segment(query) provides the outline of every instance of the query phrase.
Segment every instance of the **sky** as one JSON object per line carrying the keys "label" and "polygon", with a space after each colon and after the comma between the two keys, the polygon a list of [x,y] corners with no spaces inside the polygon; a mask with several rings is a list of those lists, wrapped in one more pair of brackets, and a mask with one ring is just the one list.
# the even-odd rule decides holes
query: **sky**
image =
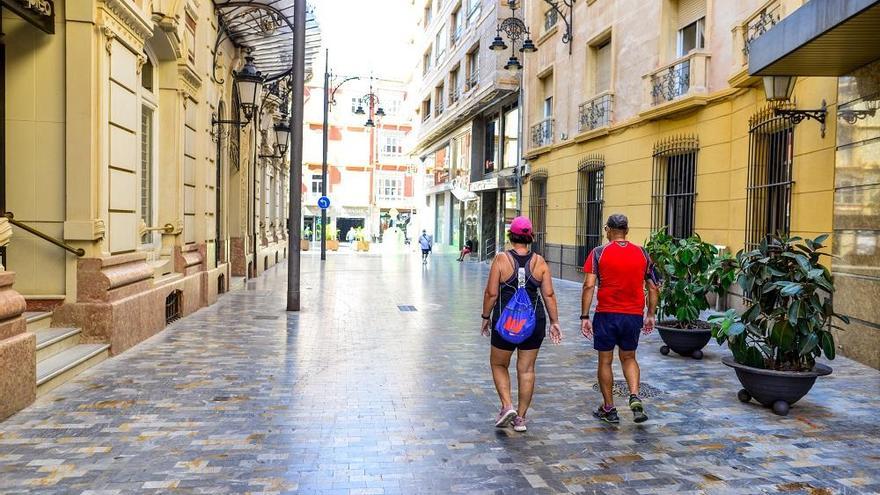
{"label": "sky", "polygon": [[[321,30],[323,47],[329,49],[331,72],[348,75],[369,75],[371,71],[374,76],[391,79],[405,80],[418,61],[413,58],[410,41],[414,29],[418,29],[409,7],[411,0],[310,0],[310,5],[314,6]],[[315,72],[322,73],[324,68],[322,58]]]}

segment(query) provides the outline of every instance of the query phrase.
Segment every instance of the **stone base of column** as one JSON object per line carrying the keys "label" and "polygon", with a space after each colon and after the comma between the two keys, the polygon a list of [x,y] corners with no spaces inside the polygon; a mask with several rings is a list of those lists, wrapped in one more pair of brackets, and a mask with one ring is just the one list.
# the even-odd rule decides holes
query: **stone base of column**
{"label": "stone base of column", "polygon": [[14,272],[0,272],[0,421],[8,417],[32,403],[36,397],[36,339],[34,334],[27,332],[26,322],[23,315],[27,306],[24,298],[12,288],[15,278]]}

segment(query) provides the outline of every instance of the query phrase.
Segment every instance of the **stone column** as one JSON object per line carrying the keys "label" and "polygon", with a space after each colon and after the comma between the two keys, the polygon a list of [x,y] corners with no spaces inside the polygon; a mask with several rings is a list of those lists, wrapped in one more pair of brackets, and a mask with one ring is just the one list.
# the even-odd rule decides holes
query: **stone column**
{"label": "stone column", "polygon": [[[6,271],[0,264],[0,421],[31,404],[36,399],[36,340],[34,334],[27,332],[26,324],[23,314],[26,308],[25,299],[12,287],[15,280],[15,273]],[[8,245],[12,234],[12,228],[5,217],[0,217],[0,246],[4,247]]]}

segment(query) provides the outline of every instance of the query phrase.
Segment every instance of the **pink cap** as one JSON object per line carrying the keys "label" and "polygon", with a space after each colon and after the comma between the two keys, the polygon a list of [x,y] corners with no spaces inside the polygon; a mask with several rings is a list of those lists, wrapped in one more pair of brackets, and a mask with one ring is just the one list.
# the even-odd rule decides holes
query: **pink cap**
{"label": "pink cap", "polygon": [[532,235],[532,224],[528,217],[523,216],[519,216],[514,218],[511,224],[510,228],[510,232],[515,235]]}

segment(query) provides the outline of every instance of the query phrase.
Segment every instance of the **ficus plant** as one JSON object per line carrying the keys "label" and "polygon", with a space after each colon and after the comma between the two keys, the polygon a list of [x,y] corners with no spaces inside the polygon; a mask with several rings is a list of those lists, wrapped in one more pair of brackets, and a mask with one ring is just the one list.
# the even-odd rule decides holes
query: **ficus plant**
{"label": "ficus plant", "polygon": [[716,324],[712,332],[719,344],[727,342],[737,363],[758,368],[791,371],[808,371],[814,368],[816,358],[824,354],[829,359],[835,358],[835,345],[831,328],[841,328],[833,324],[835,318],[849,324],[848,318],[834,312],[832,298],[834,291],[833,277],[827,267],[820,262],[822,256],[831,256],[821,251],[828,235],[824,234],[812,239],[788,238],[769,236],[755,249],[747,252],[741,251],[736,255],[740,266],[737,282],[747,299],[747,309],[740,315],[733,309],[711,320]]}
{"label": "ficus plant", "polygon": [[703,241],[697,233],[686,239],[677,239],[669,235],[664,228],[652,233],[645,246],[660,273],[662,279],[660,287],[658,315],[661,321],[672,318],[677,322],[663,323],[682,328],[689,328],[708,325],[699,321],[700,313],[709,308],[708,295],[713,292],[723,297],[735,280],[735,260],[729,256],[723,257],[719,256],[718,249],[713,245]]}

